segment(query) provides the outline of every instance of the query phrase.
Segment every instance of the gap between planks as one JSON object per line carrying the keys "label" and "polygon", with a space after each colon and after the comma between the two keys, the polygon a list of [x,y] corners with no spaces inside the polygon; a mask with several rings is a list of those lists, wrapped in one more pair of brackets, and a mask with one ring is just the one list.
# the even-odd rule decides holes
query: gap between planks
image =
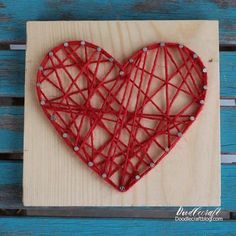
{"label": "gap between planks", "polygon": [[[0,161],[9,160],[22,161],[23,159],[23,154],[21,153],[0,153]],[[221,153],[221,164],[236,164],[236,153]]]}
{"label": "gap between planks", "polygon": [[[0,209],[0,216],[36,216],[41,217],[63,217],[92,218],[131,218],[154,219],[175,219],[176,214],[178,207],[167,208],[163,207],[22,207],[22,209]],[[224,220],[236,220],[236,212],[232,211],[222,210],[219,215]],[[213,210],[216,208],[209,207],[211,208],[203,207],[202,210],[209,210],[209,209]],[[195,207],[185,207],[184,210],[191,210]]]}
{"label": "gap between planks", "polygon": [[[3,106],[24,106],[24,98],[22,97],[0,97],[0,107]],[[227,98],[223,97],[220,100],[220,106],[223,107],[236,107],[236,98],[232,98],[228,97]]]}
{"label": "gap between planks", "polygon": [[[16,43],[6,42],[0,42],[0,50],[26,50],[26,44],[23,42]],[[220,44],[219,46],[219,50],[222,51],[236,51],[236,44]]]}

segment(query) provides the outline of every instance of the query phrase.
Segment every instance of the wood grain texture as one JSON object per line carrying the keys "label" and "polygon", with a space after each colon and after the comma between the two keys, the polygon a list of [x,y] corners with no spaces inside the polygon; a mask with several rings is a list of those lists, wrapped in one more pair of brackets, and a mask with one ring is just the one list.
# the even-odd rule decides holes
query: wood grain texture
{"label": "wood grain texture", "polygon": [[[76,1],[54,0],[40,1],[35,0],[27,1],[28,0],[15,1],[1,0],[0,23],[0,30],[1,40],[25,40],[25,23],[29,20],[91,20],[151,20],[198,20],[196,19],[216,20],[220,19],[220,42],[227,44],[236,44],[236,31],[235,27],[236,23],[235,15],[236,15],[235,1],[225,0],[208,0],[190,1],[186,0],[172,1],[158,0],[160,1],[150,0],[131,0],[127,1],[123,0],[114,0],[110,1],[96,0],[88,1],[84,0]],[[26,5],[28,10],[26,10]]]}
{"label": "wood grain texture", "polygon": [[[25,51],[0,51],[0,74],[1,78],[0,83],[0,102],[2,96],[15,97],[24,97],[24,73],[25,61],[24,63]],[[236,79],[235,81],[236,73],[236,53],[232,51],[226,52],[220,52],[220,95],[223,99],[223,97],[236,97]]]}
{"label": "wood grain texture", "polygon": [[[148,21],[94,22],[85,21],[81,22],[28,22],[26,68],[25,101],[25,129],[24,136],[25,142],[24,151],[24,202],[26,206],[133,206],[208,205],[218,205],[220,198],[219,170],[220,164],[218,131],[219,125],[218,121],[219,103],[218,70],[218,45],[217,22],[209,21],[184,21],[168,22]],[[183,43],[200,55],[208,69],[209,81],[209,90],[206,104],[199,118],[171,153],[151,172],[130,190],[123,194],[105,184],[85,167],[81,161],[71,155],[71,151],[65,148],[60,139],[50,128],[44,117],[39,115],[40,107],[36,102],[34,90],[34,78],[42,56],[51,48],[57,44],[69,40],[77,39],[79,38],[94,42],[104,48],[121,61],[143,45],[153,43],[155,38],[159,41],[175,41]],[[207,130],[202,138],[198,138],[202,129]],[[207,42],[207,51],[201,45]],[[176,29],[172,31],[166,30],[169,28]],[[209,62],[209,58],[213,58],[213,62]],[[186,145],[192,148],[187,149]],[[145,188],[145,194],[142,193]]]}
{"label": "wood grain texture", "polygon": [[127,219],[76,219],[54,218],[41,218],[29,217],[25,218],[21,217],[2,217],[0,220],[0,234],[5,235],[64,235],[62,236],[71,235],[90,235],[103,236],[105,231],[105,235],[112,235],[116,236],[120,235],[127,236],[133,235],[142,236],[170,235],[179,236],[188,233],[192,236],[200,236],[205,235],[209,236],[224,235],[235,235],[236,225],[234,221],[216,222],[206,223],[208,222],[176,222],[172,220],[149,220]]}
{"label": "wood grain texture", "polygon": [[[6,107],[0,107],[0,153],[8,153],[23,152],[23,129],[24,111],[24,107],[8,106]],[[220,115],[221,113],[221,149],[222,153],[228,153],[236,151],[236,128],[235,124],[236,116],[236,109],[224,107],[225,108],[221,108]],[[20,157],[15,157],[18,159]]]}

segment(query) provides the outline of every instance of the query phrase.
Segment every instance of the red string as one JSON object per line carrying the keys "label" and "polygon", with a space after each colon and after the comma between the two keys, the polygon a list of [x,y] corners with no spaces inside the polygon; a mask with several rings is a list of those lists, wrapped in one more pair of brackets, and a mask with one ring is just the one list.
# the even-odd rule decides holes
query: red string
{"label": "red string", "polygon": [[101,48],[91,43],[83,41],[70,41],[56,47],[45,56],[38,71],[37,78],[37,94],[43,110],[59,134],[70,148],[74,150],[75,154],[106,181],[120,191],[126,191],[166,156],[197,117],[204,103],[207,86],[207,76],[206,69],[198,56],[185,46],[174,43],[156,43],[139,50],[123,65]]}

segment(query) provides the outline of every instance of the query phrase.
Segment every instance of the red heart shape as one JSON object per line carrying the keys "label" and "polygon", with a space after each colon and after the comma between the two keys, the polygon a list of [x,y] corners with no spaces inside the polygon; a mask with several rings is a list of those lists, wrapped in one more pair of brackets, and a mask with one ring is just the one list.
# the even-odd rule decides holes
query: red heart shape
{"label": "red heart shape", "polygon": [[205,98],[207,86],[207,76],[206,69],[198,56],[185,46],[174,43],[157,43],[143,48],[136,52],[123,66],[103,49],[91,43],[83,41],[71,41],[57,46],[45,56],[38,71],[37,78],[37,94],[43,110],[61,137],[80,159],[107,182],[118,190],[123,192],[127,190],[162,160],[175,145],[196,118],[201,110]]}

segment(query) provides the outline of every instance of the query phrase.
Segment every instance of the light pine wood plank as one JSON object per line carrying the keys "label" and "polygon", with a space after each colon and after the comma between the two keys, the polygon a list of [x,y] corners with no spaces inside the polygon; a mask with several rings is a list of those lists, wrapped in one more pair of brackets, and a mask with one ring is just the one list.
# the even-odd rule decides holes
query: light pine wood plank
{"label": "light pine wood plank", "polygon": [[[218,67],[219,56],[218,49],[218,23],[211,21],[193,21],[157,22],[153,21],[133,22],[124,21],[120,22],[85,22],[29,22],[27,34],[26,77],[25,92],[25,103],[24,188],[24,205],[29,206],[111,206],[144,206],[205,205],[220,205],[220,168],[219,145],[219,90]],[[157,41],[177,41],[189,47],[201,56],[208,70],[209,80],[209,91],[205,107],[201,115],[175,148],[162,163],[126,193],[120,193],[103,183],[95,174],[90,172],[63,144],[44,117],[36,100],[34,89],[36,71],[43,56],[51,48],[59,43],[74,39],[84,39],[95,43],[105,49],[121,61],[143,46]]]}

